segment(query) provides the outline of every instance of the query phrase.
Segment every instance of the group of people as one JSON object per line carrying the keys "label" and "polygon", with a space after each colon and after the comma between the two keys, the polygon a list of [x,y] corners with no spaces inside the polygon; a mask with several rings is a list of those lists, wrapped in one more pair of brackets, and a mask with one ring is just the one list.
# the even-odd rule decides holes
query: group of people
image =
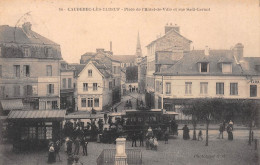
{"label": "group of people", "polygon": [[[87,150],[88,142],[87,138],[85,137],[76,137],[76,139],[74,140],[70,139],[72,138],[67,137],[65,140],[65,151],[67,154],[68,155],[74,154],[75,155],[79,155],[80,147],[81,146],[82,146],[83,152],[83,156],[87,156],[88,154]],[[72,153],[72,148],[74,142],[74,153]]]}
{"label": "group of people", "polygon": [[230,121],[227,126],[228,127],[225,126],[226,124],[225,120],[223,123],[220,123],[219,128],[219,138],[218,136],[219,140],[221,137],[223,139],[224,138],[223,135],[224,131],[226,130],[228,134],[228,140],[233,140],[233,123],[230,119]]}

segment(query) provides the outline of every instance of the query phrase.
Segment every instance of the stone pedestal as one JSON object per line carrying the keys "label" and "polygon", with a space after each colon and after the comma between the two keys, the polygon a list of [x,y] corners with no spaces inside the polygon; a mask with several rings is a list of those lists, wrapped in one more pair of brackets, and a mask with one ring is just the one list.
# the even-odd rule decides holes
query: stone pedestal
{"label": "stone pedestal", "polygon": [[116,141],[116,150],[115,161],[115,165],[127,165],[127,157],[126,153],[125,148],[126,139],[124,138],[117,138]]}

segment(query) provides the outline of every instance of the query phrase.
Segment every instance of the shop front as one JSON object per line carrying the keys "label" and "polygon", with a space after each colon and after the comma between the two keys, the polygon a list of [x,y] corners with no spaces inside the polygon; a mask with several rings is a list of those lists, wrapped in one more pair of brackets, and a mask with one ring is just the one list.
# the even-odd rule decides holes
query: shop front
{"label": "shop front", "polygon": [[65,117],[66,111],[64,110],[14,110],[9,113],[7,118],[9,129],[8,133],[10,138],[12,138],[14,151],[18,151],[36,149],[43,149],[47,148],[50,141],[56,141],[62,138],[62,123]]}

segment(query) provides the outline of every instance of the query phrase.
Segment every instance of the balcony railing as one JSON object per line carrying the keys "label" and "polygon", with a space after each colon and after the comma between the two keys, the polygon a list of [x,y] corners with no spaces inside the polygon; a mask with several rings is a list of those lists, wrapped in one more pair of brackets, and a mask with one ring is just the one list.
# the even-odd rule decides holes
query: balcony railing
{"label": "balcony railing", "polygon": [[[101,153],[97,159],[97,165],[114,165],[115,163],[115,159],[116,149],[104,149]],[[130,165],[142,165],[142,155],[141,150],[137,149],[126,149],[127,160],[127,164]]]}

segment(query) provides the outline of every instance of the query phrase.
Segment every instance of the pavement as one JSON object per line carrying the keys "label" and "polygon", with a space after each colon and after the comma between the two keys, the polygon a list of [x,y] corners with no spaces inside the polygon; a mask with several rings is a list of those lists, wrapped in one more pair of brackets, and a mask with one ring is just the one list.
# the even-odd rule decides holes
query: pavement
{"label": "pavement", "polygon": [[[187,140],[183,140],[180,136],[169,140],[168,144],[164,144],[164,141],[159,141],[158,149],[157,151],[151,150],[146,150],[145,147],[135,147],[131,147],[131,141],[126,141],[126,149],[140,149],[142,153],[142,159],[143,165],[216,165],[220,164],[225,165],[257,165],[260,163],[259,156],[259,149],[255,151],[253,143],[251,147],[246,140],[235,139],[232,141],[228,141],[226,138],[222,139],[214,140],[210,137],[208,146],[205,146],[205,140],[201,141]],[[47,165],[47,157],[48,153],[47,150],[16,153],[12,152],[12,146],[9,144],[0,144],[0,165]],[[82,156],[82,148],[80,148],[80,161],[85,165],[96,165],[96,160],[100,154],[104,149],[115,149],[115,144],[107,144],[92,142],[90,142],[88,146],[88,156]],[[54,162],[55,165],[60,165],[67,164],[67,156],[64,150],[63,145],[60,152],[61,161]],[[136,144],[139,146],[139,142]]]}

